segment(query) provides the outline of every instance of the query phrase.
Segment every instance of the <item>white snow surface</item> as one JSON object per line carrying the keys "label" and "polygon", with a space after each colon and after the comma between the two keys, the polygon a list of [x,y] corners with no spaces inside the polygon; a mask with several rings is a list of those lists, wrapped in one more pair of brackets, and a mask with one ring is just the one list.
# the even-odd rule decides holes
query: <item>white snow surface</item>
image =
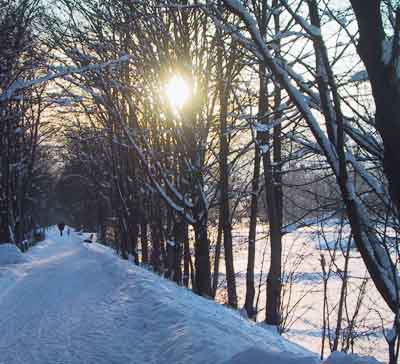
{"label": "white snow surface", "polygon": [[348,354],[341,352],[333,352],[328,358],[325,362],[324,364],[344,364],[342,363],[351,364],[379,364],[380,362],[374,358],[369,356],[362,356],[355,354]]}
{"label": "white snow surface", "polygon": [[86,237],[73,233],[59,237],[56,228],[48,232],[48,238],[25,254],[30,261],[20,264],[0,266],[0,364],[65,364],[190,363],[215,363],[232,364],[249,363],[310,364],[319,362],[316,355],[259,325],[252,324],[237,312],[200,297],[181,287],[127,261],[123,261],[110,249],[96,243],[88,244],[81,242]]}
{"label": "white snow surface", "polygon": [[0,244],[0,267],[6,265],[13,264],[22,263],[26,262],[26,259],[20,250],[13,244],[8,243],[4,244]]}

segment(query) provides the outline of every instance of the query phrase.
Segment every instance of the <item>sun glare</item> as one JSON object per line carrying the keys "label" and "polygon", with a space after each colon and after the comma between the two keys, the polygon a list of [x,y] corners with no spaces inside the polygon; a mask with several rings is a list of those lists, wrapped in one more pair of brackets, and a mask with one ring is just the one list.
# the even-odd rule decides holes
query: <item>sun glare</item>
{"label": "sun glare", "polygon": [[190,97],[191,92],[189,87],[187,83],[181,76],[175,75],[170,79],[166,85],[165,91],[169,101],[172,107],[176,110],[181,109]]}

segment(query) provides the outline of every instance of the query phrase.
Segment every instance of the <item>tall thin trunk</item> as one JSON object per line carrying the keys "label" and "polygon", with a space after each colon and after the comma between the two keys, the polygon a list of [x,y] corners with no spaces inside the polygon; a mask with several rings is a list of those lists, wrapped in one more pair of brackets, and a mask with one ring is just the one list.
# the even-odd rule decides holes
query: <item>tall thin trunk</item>
{"label": "tall thin trunk", "polygon": [[186,223],[182,220],[183,221],[176,221],[174,226],[175,248],[175,252],[173,264],[174,275],[172,278],[176,283],[181,284],[182,282],[182,269],[181,265],[182,259],[182,249],[184,244]]}
{"label": "tall thin trunk", "polygon": [[[219,279],[219,268],[220,260],[221,248],[223,229],[221,216],[218,222],[218,224],[217,239],[215,247],[214,264],[213,276],[212,293],[212,297],[215,298],[218,287]],[[221,210],[220,213],[221,215]]]}
{"label": "tall thin trunk", "polygon": [[259,186],[260,164],[260,152],[257,144],[255,148],[254,167],[252,185],[252,192],[250,212],[249,234],[248,241],[248,256],[246,276],[246,290],[245,307],[247,314],[250,319],[256,319],[256,311],[254,305],[255,290],[254,273],[255,263],[256,241],[257,216],[258,210]]}
{"label": "tall thin trunk", "polygon": [[141,250],[142,248],[142,263],[144,264],[148,264],[149,259],[148,256],[148,246],[147,227],[147,223],[144,221],[143,220],[140,226]]}
{"label": "tall thin trunk", "polygon": [[[269,237],[271,249],[269,272],[267,278],[266,303],[266,316],[265,321],[271,325],[279,326],[281,321],[280,312],[281,286],[282,245],[281,236],[281,225],[282,221],[281,214],[281,192],[277,185],[279,182],[272,163],[271,147],[275,147],[279,148],[279,145],[275,145],[275,138],[272,139],[269,131],[259,133],[259,140],[264,171],[264,178],[267,206],[266,210],[269,224]],[[268,98],[265,69],[263,65],[260,66],[260,87],[259,110],[259,119],[262,124],[268,124],[264,116],[267,112],[268,104],[267,105]]]}
{"label": "tall thin trunk", "polygon": [[[271,259],[270,268],[267,279],[267,294],[266,317],[266,322],[272,325],[279,326],[281,322],[281,300],[282,278],[282,201],[281,156],[281,128],[279,124],[274,127],[272,137],[266,134],[268,148],[267,152],[263,154],[263,161],[267,206],[267,212],[269,220],[269,225],[271,249]],[[281,102],[281,93],[279,87],[275,87],[274,94],[274,105],[275,117],[279,119],[279,114],[278,110]],[[275,33],[278,34],[280,30],[279,17],[279,12],[274,12],[274,23]],[[280,46],[279,41],[275,44],[275,52],[279,53]],[[273,8],[278,7],[278,2],[273,0]]]}
{"label": "tall thin trunk", "polygon": [[344,309],[347,292],[348,274],[348,268],[350,256],[351,241],[352,237],[350,234],[347,246],[345,258],[345,265],[342,274],[343,274],[342,278],[342,282],[339,302],[338,305],[338,311],[336,327],[335,332],[334,339],[332,347],[332,352],[338,350],[339,341],[341,333],[342,322],[343,316],[343,309]]}
{"label": "tall thin trunk", "polygon": [[187,287],[189,286],[190,268],[190,248],[188,230],[188,226],[185,222],[184,231],[184,236],[183,247],[184,251],[183,254],[184,262],[183,283],[184,286]]}
{"label": "tall thin trunk", "polygon": [[161,227],[162,219],[160,215],[160,211],[158,207],[159,201],[159,196],[154,196],[152,201],[151,228],[151,240],[152,244],[151,257],[151,264],[153,268],[156,272],[161,273],[162,270],[161,265],[161,239],[162,241],[161,232]]}
{"label": "tall thin trunk", "polygon": [[152,247],[151,260],[151,264],[155,272],[161,272],[161,240],[159,232],[159,227],[155,225],[157,224],[152,224],[151,229]]}
{"label": "tall thin trunk", "polygon": [[133,255],[135,264],[138,265],[139,263],[139,258],[137,246],[138,246],[139,228],[139,224],[138,226],[137,221],[133,221],[132,223],[131,221],[131,232],[130,236],[131,250],[131,254]]}
{"label": "tall thin trunk", "polygon": [[128,243],[129,235],[124,217],[121,217],[120,220],[119,224],[119,228],[120,248],[121,257],[124,259],[128,259],[129,248]]}
{"label": "tall thin trunk", "polygon": [[[204,216],[194,225],[195,237],[195,292],[201,295],[212,297],[211,286],[211,275],[210,271],[209,250],[209,243],[207,233],[207,226],[206,222],[207,220],[205,216]],[[204,211],[203,214],[207,214]]]}
{"label": "tall thin trunk", "polygon": [[220,110],[220,128],[219,132],[220,142],[220,154],[219,158],[220,172],[220,204],[223,234],[224,250],[225,264],[228,295],[228,306],[237,307],[237,299],[235,275],[232,241],[232,231],[229,201],[229,167],[228,163],[229,145],[227,134],[227,119],[229,96],[229,81],[223,71],[223,60],[222,53],[224,46],[222,37],[222,33],[218,27],[217,31],[219,34],[219,43],[217,56],[218,68],[218,87]]}
{"label": "tall thin trunk", "polygon": [[271,164],[267,154],[263,158],[265,184],[267,199],[267,209],[269,224],[271,251],[271,258],[270,267],[267,279],[267,294],[266,317],[266,322],[271,325],[279,326],[281,319],[280,310],[281,290],[282,248],[281,219],[281,211],[279,201],[281,197],[275,185],[276,181],[274,173],[271,170]]}

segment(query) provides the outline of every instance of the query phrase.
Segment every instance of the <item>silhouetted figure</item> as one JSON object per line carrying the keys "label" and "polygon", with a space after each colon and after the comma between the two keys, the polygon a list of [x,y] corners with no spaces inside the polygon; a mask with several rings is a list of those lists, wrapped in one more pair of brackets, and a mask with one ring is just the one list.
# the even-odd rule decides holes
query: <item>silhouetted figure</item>
{"label": "silhouetted figure", "polygon": [[57,224],[59,231],[60,229],[60,236],[63,236],[63,231],[65,227],[65,223],[64,222],[60,222],[59,224],[58,222],[58,226]]}
{"label": "silhouetted figure", "polygon": [[68,228],[67,230],[67,234],[69,237],[70,233],[70,228]]}

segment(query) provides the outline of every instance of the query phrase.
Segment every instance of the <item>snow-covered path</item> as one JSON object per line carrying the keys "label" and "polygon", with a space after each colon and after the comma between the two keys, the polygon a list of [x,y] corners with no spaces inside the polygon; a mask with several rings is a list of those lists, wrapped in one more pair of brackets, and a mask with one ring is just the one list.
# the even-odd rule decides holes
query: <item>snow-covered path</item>
{"label": "snow-covered path", "polygon": [[58,237],[53,229],[47,240],[35,247],[27,254],[29,262],[22,264],[0,266],[0,364],[63,364],[192,363],[253,363],[272,362],[304,364],[317,362],[315,356],[264,328],[253,325],[240,317],[238,313],[224,308],[208,300],[196,296],[184,289],[128,262],[122,261],[109,249],[97,244],[83,244],[80,237],[73,232],[70,236]]}

